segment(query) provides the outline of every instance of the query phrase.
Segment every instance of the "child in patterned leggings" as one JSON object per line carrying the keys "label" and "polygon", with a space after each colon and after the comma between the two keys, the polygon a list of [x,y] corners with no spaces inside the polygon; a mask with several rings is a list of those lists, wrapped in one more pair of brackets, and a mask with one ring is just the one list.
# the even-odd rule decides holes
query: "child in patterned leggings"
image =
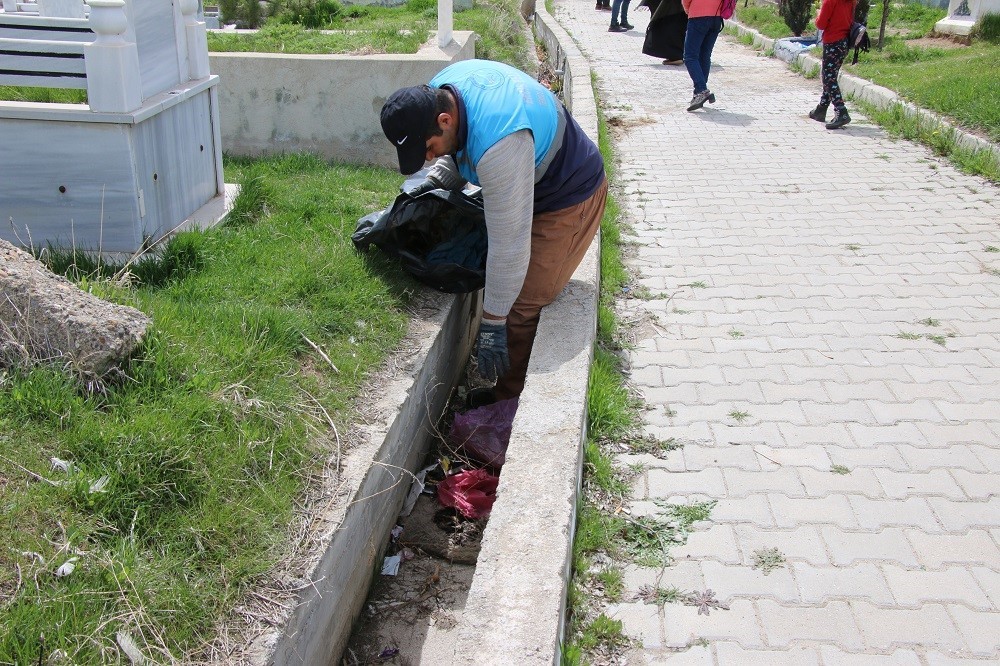
{"label": "child in patterned leggings", "polygon": [[843,127],[851,121],[844,102],[838,82],[838,75],[848,51],[847,37],[854,19],[856,0],[823,0],[816,22],[816,27],[822,31],[823,50],[821,75],[823,88],[818,106],[808,116],[820,122],[825,122],[829,104],[833,104],[835,111],[834,119],[826,124],[826,129],[835,129]]}

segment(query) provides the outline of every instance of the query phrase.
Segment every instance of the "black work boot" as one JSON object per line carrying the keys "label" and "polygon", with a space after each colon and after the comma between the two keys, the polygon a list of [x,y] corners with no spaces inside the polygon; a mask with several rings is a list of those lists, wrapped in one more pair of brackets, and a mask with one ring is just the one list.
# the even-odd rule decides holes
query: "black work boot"
{"label": "black work boot", "polygon": [[837,111],[834,119],[826,124],[826,129],[837,129],[842,127],[851,122],[851,119],[845,107]]}
{"label": "black work boot", "polygon": [[821,122],[825,122],[829,104],[819,104],[815,109],[808,114],[811,119]]}

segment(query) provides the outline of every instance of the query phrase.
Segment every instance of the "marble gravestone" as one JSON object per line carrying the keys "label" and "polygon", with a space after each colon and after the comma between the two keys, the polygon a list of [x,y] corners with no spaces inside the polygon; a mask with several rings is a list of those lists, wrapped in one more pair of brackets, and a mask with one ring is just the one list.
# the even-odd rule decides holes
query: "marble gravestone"
{"label": "marble gravestone", "polygon": [[934,28],[935,32],[960,36],[966,36],[970,34],[977,21],[987,14],[1000,14],[1000,0],[949,0],[948,15],[936,23]]}
{"label": "marble gravestone", "polygon": [[[198,16],[198,0],[88,0],[88,18],[44,15],[22,11],[0,13],[0,84],[86,89],[87,104],[63,104],[0,101],[0,155],[4,176],[0,181],[0,238],[24,247],[53,247],[90,252],[130,254],[158,242],[178,229],[214,223],[225,208],[218,103],[218,77],[210,75],[205,25]],[[76,14],[82,0],[48,0],[46,12],[65,11]],[[18,68],[21,61],[49,66],[39,75],[39,66]]]}

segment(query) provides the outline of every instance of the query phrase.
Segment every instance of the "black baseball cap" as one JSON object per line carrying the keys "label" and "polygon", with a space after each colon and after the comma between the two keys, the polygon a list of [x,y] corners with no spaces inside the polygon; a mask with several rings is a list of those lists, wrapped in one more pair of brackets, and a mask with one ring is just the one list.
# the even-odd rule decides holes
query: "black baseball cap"
{"label": "black baseball cap", "polygon": [[405,175],[413,174],[423,166],[427,150],[426,141],[428,130],[434,122],[436,106],[436,95],[434,89],[426,85],[401,88],[388,98],[381,110],[381,123],[385,136],[396,146],[400,172]]}

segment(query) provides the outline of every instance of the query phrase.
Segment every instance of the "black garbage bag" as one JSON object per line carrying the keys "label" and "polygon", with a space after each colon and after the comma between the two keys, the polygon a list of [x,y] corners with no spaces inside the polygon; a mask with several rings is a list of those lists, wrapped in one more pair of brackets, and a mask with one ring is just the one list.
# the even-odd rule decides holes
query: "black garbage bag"
{"label": "black garbage bag", "polygon": [[464,293],[478,290],[484,286],[487,248],[487,237],[481,190],[470,192],[435,189],[419,172],[403,184],[401,193],[390,207],[361,218],[352,237],[355,247],[362,252],[373,244],[388,255],[399,259],[404,270],[420,282],[445,293]]}

